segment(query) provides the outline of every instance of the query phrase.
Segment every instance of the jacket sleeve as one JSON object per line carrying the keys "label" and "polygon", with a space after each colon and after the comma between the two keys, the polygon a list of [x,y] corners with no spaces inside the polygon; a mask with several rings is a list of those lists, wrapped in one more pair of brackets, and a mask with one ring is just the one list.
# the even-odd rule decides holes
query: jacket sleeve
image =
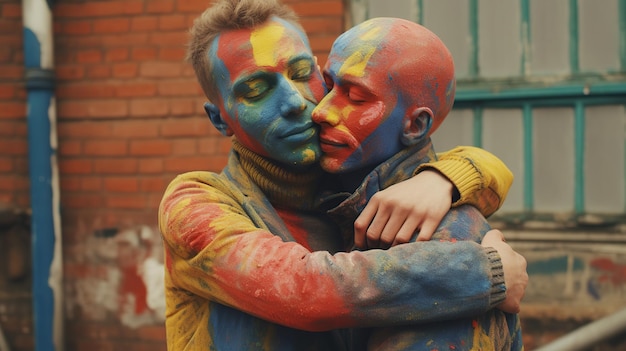
{"label": "jacket sleeve", "polygon": [[167,189],[159,210],[159,225],[163,236],[166,254],[166,274],[173,288],[223,304],[270,321],[298,329],[318,331],[357,326],[382,326],[451,319],[474,315],[485,311],[502,301],[505,289],[501,263],[497,252],[473,242],[422,242],[400,245],[387,250],[356,251],[331,255],[324,251],[311,252],[296,242],[286,242],[255,223],[254,216],[242,204],[246,198],[235,189],[216,183],[215,176],[205,172],[194,172],[175,179]]}
{"label": "jacket sleeve", "polygon": [[427,169],[435,169],[448,178],[455,186],[459,195],[453,199],[453,206],[468,204],[475,206],[486,218],[502,206],[513,181],[513,174],[501,160],[491,153],[481,148],[465,146],[459,146],[446,152],[438,153],[438,161],[420,165],[417,172]]}

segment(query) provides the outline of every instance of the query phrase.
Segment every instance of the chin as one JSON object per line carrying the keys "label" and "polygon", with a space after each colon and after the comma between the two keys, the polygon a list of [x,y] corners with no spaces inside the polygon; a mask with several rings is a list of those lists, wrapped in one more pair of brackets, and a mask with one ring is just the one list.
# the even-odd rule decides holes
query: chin
{"label": "chin", "polygon": [[335,159],[328,158],[326,157],[322,157],[320,161],[321,168],[325,171],[329,173],[342,173],[343,171],[341,168],[341,163],[339,162]]}

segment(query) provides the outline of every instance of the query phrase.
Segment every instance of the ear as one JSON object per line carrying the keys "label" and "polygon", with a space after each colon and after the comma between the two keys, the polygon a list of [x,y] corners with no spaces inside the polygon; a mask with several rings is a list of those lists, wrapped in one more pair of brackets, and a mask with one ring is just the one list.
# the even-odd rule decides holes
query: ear
{"label": "ear", "polygon": [[230,136],[234,134],[232,130],[222,117],[219,108],[214,104],[207,102],[204,104],[204,108],[207,115],[216,129],[224,136]]}
{"label": "ear", "polygon": [[415,109],[410,113],[405,116],[403,122],[404,126],[401,141],[406,146],[414,145],[421,141],[426,137],[427,137],[431,128],[433,119],[433,113],[431,109],[427,107],[421,107]]}

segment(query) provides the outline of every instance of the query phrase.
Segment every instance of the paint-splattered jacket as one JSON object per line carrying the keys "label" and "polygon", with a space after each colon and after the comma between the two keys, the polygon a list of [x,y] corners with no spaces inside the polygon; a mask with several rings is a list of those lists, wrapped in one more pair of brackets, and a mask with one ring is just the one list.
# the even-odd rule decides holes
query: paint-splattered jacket
{"label": "paint-splattered jacket", "polygon": [[[398,350],[428,351],[438,349],[473,350],[523,350],[521,330],[518,316],[505,313],[498,310],[492,310],[488,314],[457,319],[438,324],[421,325],[413,327],[396,327],[371,329],[360,333],[363,339],[370,337],[370,349],[391,351]],[[392,185],[410,178],[420,165],[431,165],[436,159],[431,142],[404,149],[369,173],[359,188],[351,194],[337,194],[332,197],[334,203],[344,197],[340,204],[329,211],[330,217],[338,223],[345,237],[350,238],[353,232],[352,225],[367,203],[375,193]],[[464,204],[450,210],[442,220],[431,240],[448,242],[469,241],[479,243],[490,228],[489,224],[477,208]],[[439,267],[431,266],[432,274],[439,274]],[[459,289],[476,290],[470,286],[459,285]],[[473,254],[462,252],[456,253],[462,255]],[[362,340],[361,345],[368,341]],[[463,279],[463,284],[469,283]]]}
{"label": "paint-splattered jacket", "polygon": [[[330,253],[342,249],[338,232],[321,212],[311,209],[309,199],[317,190],[313,185],[319,181],[316,171],[303,176],[310,183],[267,165],[256,167],[266,161],[245,152],[232,152],[223,173],[193,172],[181,175],[171,182],[164,195],[159,212],[159,223],[165,246],[166,327],[168,348],[172,350],[344,350],[343,333],[336,329],[357,326],[378,326],[442,320],[481,313],[499,303],[504,297],[504,284],[498,255],[473,242],[434,242],[402,245],[388,250],[372,250],[364,252]],[[304,186],[299,188],[302,193],[295,192],[295,184]],[[314,251],[325,247],[331,251]]]}

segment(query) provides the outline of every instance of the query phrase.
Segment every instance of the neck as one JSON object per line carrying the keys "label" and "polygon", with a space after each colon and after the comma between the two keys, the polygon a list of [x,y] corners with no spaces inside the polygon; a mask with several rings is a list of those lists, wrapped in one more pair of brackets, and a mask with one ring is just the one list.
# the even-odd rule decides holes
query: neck
{"label": "neck", "polygon": [[259,155],[250,150],[245,147],[235,139],[233,139],[233,149],[238,153],[242,167],[259,187],[274,206],[284,206],[292,208],[310,209],[317,193],[322,174],[321,169],[317,164],[301,169],[297,169],[291,168],[272,160]]}

